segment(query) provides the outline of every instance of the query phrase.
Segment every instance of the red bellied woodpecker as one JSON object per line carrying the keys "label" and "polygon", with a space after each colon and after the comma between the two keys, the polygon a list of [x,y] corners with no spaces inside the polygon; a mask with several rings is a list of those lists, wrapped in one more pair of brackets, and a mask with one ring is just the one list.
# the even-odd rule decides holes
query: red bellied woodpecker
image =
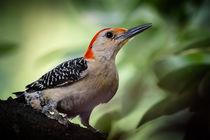
{"label": "red bellied woodpecker", "polygon": [[95,106],[102,103],[107,103],[115,94],[118,88],[118,81],[119,81],[117,69],[115,63],[115,58],[117,53],[128,40],[137,34],[151,27],[151,24],[146,24],[129,29],[119,28],[107,28],[100,31],[95,35],[91,41],[89,46],[84,56],[67,61],[62,63],[44,75],[36,81],[26,86],[26,90],[19,96],[23,95],[27,103],[36,109],[39,109],[50,118],[57,119],[59,122],[64,123],[64,121],[62,121],[60,113],[65,113],[67,118],[72,118],[78,115],[81,119],[81,123],[88,128],[93,129],[89,124],[89,118],[91,113]]}

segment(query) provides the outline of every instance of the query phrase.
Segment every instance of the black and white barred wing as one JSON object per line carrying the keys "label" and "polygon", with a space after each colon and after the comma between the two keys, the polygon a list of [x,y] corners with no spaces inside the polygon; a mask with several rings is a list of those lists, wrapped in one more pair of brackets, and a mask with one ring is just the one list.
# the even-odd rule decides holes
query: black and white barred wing
{"label": "black and white barred wing", "polygon": [[74,59],[62,63],[55,68],[50,71],[41,77],[41,78],[34,82],[26,86],[26,88],[28,92],[33,91],[38,91],[46,89],[53,88],[66,85],[71,84],[83,78],[87,75],[87,70],[86,72],[87,66],[87,61],[82,57]]}

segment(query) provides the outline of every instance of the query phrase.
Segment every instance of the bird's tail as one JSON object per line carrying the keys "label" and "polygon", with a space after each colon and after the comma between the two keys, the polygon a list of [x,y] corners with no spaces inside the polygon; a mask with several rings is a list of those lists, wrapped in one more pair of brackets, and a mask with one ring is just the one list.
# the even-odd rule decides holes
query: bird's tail
{"label": "bird's tail", "polygon": [[19,91],[21,92],[15,92],[11,94],[15,94],[17,98],[13,99],[16,100],[18,102],[22,103],[26,103],[25,96],[24,95],[24,91]]}
{"label": "bird's tail", "polygon": [[18,97],[23,96],[24,95],[24,91],[19,91],[21,92],[15,92],[11,94],[15,94],[17,98]]}

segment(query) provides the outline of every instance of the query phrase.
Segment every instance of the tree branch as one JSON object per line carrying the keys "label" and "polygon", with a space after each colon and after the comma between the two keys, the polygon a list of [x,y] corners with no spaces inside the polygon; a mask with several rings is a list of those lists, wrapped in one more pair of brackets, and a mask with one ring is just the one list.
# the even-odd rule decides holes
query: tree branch
{"label": "tree branch", "polygon": [[12,138],[19,139],[23,140],[24,139],[30,140],[28,139],[45,139],[74,140],[102,140],[106,139],[104,135],[100,133],[95,133],[89,130],[90,129],[83,128],[76,124],[71,124],[67,127],[63,125],[60,124],[55,120],[50,119],[40,112],[23,103],[21,103],[16,99],[12,99],[11,96],[8,100],[4,101],[0,100],[0,129],[2,139],[3,137],[7,139]]}

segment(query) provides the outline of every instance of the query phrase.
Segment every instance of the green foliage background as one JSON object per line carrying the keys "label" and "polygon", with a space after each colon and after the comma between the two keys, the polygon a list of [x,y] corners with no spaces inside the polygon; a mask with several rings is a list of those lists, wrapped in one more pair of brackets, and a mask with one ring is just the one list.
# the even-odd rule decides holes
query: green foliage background
{"label": "green foliage background", "polygon": [[[12,92],[24,90],[25,85],[29,84],[54,67],[63,61],[83,55],[91,39],[98,30],[108,27],[119,27],[128,28],[147,23],[153,23],[153,27],[137,36],[124,47],[117,56],[117,65],[119,69],[120,81],[120,87],[115,97],[107,104],[96,107],[92,113],[90,123],[96,128],[104,132],[109,132],[109,139],[136,140],[180,140],[205,139],[209,138],[209,134],[210,84],[210,4],[209,0],[180,0],[174,1],[160,0],[75,0],[44,0],[40,1],[8,0],[0,3],[0,88],[1,90],[0,99],[6,99],[10,96]],[[79,123],[77,118],[74,122]]]}

